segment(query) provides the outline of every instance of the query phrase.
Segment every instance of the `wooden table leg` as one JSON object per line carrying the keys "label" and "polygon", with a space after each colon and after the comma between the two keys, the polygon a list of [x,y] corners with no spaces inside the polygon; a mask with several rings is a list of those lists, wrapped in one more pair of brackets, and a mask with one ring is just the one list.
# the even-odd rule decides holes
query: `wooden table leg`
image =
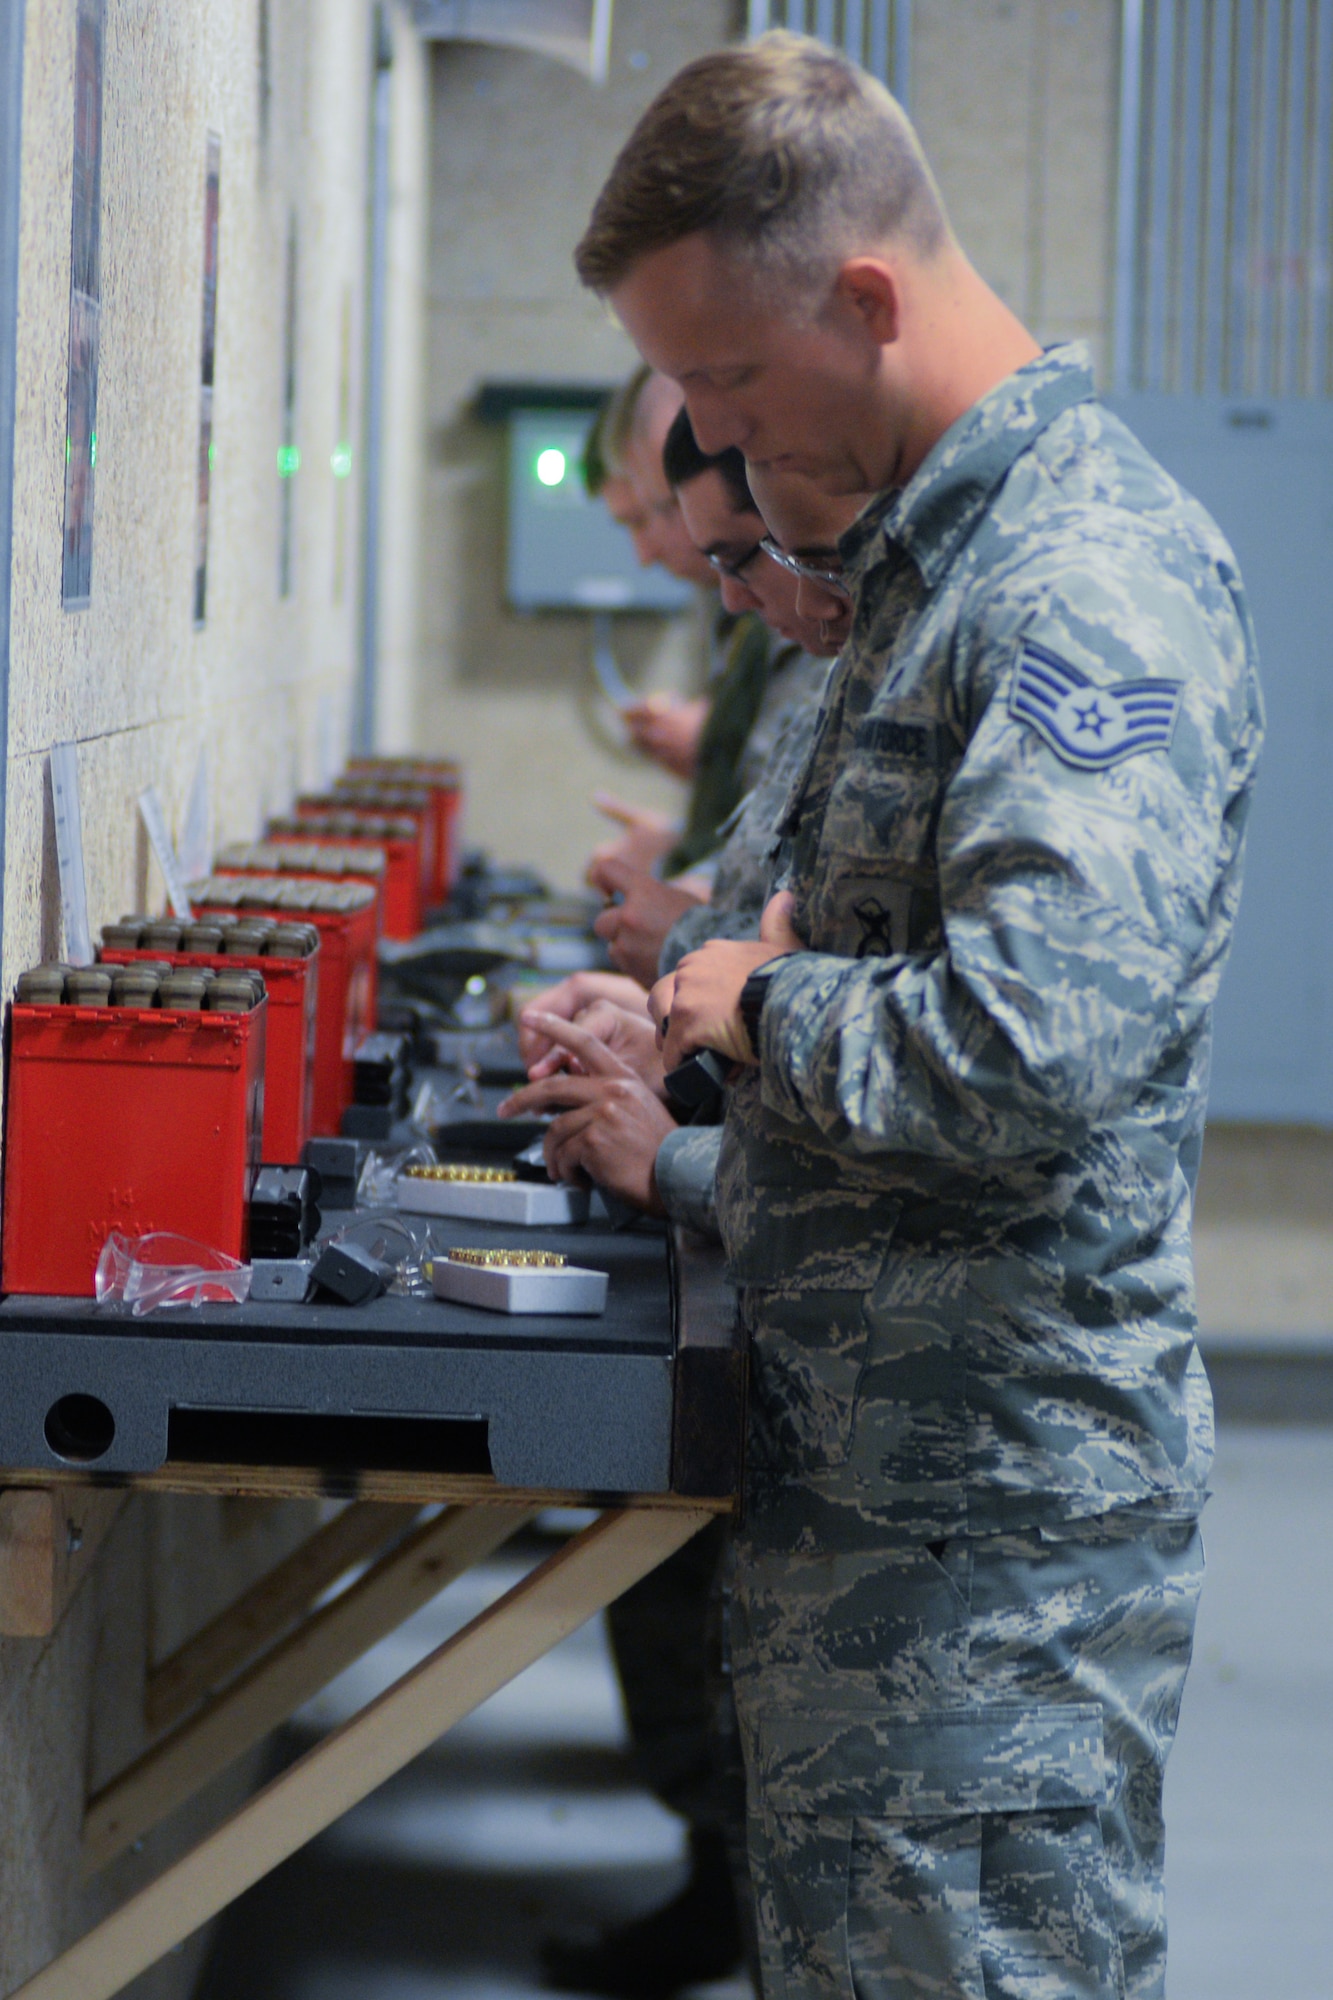
{"label": "wooden table leg", "polygon": [[605,1513],[384,1693],[278,1777],[183,1858],[19,1988],[9,2000],[110,2000],[122,1987],[428,1747],[449,1728],[682,1546],[715,1515],[712,1509],[620,1510]]}

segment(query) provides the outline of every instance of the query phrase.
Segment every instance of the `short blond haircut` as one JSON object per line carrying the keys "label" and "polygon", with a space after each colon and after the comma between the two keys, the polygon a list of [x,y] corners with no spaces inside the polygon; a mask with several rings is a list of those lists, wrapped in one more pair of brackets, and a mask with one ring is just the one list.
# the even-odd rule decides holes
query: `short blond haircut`
{"label": "short blond haircut", "polygon": [[846,257],[882,244],[905,242],[918,256],[930,257],[950,239],[943,202],[910,122],[890,93],[846,58],[809,38],[775,30],[749,45],[703,56],[681,70],[650,105],[617,158],[574,256],[581,282],[601,294],[613,290],[644,256],[701,231],[783,291],[810,294],[826,286]]}
{"label": "short blond haircut", "polygon": [[582,469],[587,492],[594,497],[600,494],[609,477],[623,477],[625,454],[634,430],[641,396],[653,372],[647,364],[640,364],[629,378],[610,393],[600,407],[590,429],[584,450]]}

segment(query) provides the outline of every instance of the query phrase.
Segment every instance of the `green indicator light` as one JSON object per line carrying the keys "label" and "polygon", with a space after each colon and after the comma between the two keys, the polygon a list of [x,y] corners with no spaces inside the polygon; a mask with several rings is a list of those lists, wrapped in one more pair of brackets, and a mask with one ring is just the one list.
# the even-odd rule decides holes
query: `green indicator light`
{"label": "green indicator light", "polygon": [[208,447],[207,458],[208,467],[211,473],[214,466],[216,448],[214,443],[210,442]]}
{"label": "green indicator light", "polygon": [[66,444],[66,460],[67,466],[72,462],[72,441],[67,435]]}
{"label": "green indicator light", "polygon": [[97,436],[95,432],[90,434],[89,443],[89,453],[90,467],[95,468],[97,460]]}
{"label": "green indicator light", "polygon": [[279,477],[284,479],[292,477],[300,468],[301,458],[299,448],[293,445],[280,446],[277,453],[277,467]]}
{"label": "green indicator light", "polygon": [[339,479],[345,479],[350,475],[352,468],[352,451],[349,444],[344,443],[337,446],[331,456],[331,466],[334,476]]}
{"label": "green indicator light", "polygon": [[554,488],[562,483],[566,475],[568,461],[565,453],[558,448],[550,447],[540,451],[535,463],[535,470],[538,481],[545,487]]}

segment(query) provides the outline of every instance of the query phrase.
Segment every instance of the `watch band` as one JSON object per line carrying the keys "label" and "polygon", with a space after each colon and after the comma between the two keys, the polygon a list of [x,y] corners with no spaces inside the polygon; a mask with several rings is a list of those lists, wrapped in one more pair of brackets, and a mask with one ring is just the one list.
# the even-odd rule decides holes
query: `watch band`
{"label": "watch band", "polygon": [[747,978],[740,994],[739,1011],[756,1061],[760,1059],[760,1023],[764,1004],[772,977],[778,967],[792,954],[784,953],[757,967]]}

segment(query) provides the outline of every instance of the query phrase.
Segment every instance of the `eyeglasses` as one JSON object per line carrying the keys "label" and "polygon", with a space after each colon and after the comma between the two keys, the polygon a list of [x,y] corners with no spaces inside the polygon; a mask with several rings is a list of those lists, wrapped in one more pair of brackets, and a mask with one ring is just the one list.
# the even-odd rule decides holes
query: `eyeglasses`
{"label": "eyeglasses", "polygon": [[778,566],[796,577],[821,584],[851,604],[852,597],[840,571],[790,554],[781,548],[768,536],[758,545],[765,555]]}
{"label": "eyeglasses", "polygon": [[708,552],[705,558],[718,573],[739,582],[744,582],[743,572],[750,567],[756,558],[767,545],[763,542],[758,542],[736,561],[716,552]]}

